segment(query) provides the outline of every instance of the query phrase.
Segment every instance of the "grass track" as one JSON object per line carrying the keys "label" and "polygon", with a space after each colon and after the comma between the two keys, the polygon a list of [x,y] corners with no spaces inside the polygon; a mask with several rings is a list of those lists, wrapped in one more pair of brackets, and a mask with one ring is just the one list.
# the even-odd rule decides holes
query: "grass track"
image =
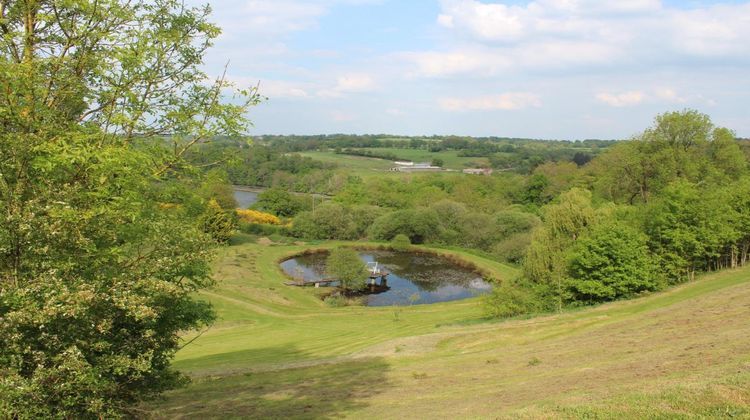
{"label": "grass track", "polygon": [[[273,418],[288,417],[425,418],[566,417],[613,418],[750,416],[750,268],[708,275],[693,283],[644,298],[531,319],[469,325],[482,317],[477,300],[399,308],[327,308],[306,289],[285,287],[275,261],[303,248],[244,245],[225,249],[217,261],[218,287],[203,296],[215,304],[222,318],[217,325],[177,355],[176,366],[197,378],[191,387],[169,393],[166,399],[148,406],[156,417],[228,417]],[[513,276],[516,270],[467,254],[461,255],[501,277]]]}

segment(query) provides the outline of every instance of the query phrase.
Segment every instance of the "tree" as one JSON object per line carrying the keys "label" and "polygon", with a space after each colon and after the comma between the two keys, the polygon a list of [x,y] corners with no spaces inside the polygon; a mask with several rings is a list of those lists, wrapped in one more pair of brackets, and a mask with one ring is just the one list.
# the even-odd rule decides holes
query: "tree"
{"label": "tree", "polygon": [[81,418],[119,417],[129,406],[181,383],[180,376],[170,368],[170,360],[181,344],[179,333],[205,326],[214,318],[208,304],[194,299],[194,292],[211,284],[209,265],[212,243],[193,216],[196,187],[179,189],[169,186],[191,181],[184,157],[190,148],[217,135],[239,136],[246,128],[245,112],[258,98],[254,92],[241,92],[233,104],[222,103],[228,84],[221,78],[212,83],[200,69],[202,56],[220,30],[207,21],[208,8],[189,8],[176,0],[78,0],[74,1],[22,0],[0,4],[0,298],[0,417]]}
{"label": "tree", "polygon": [[411,243],[409,239],[406,235],[402,234],[397,234],[391,242],[391,248],[397,251],[407,251],[411,247]]}
{"label": "tree", "polygon": [[649,238],[649,246],[660,259],[660,266],[671,283],[677,283],[694,278],[696,272],[717,268],[723,252],[738,242],[743,235],[740,215],[735,212],[730,200],[731,195],[726,190],[716,190],[706,191],[691,183],[684,181],[679,181],[672,184],[644,210],[645,230]]}
{"label": "tree", "polygon": [[433,158],[431,162],[431,164],[432,166],[441,167],[445,164],[444,163],[443,159],[439,158]]}
{"label": "tree", "polygon": [[211,199],[209,202],[205,212],[200,219],[203,231],[211,236],[217,243],[226,243],[237,228],[237,223],[229,213],[221,207],[215,199]]}
{"label": "tree", "polygon": [[360,259],[356,251],[350,248],[345,248],[342,247],[332,250],[326,261],[326,274],[340,281],[340,287],[346,291],[358,290],[364,287],[369,274],[366,264]]}
{"label": "tree", "polygon": [[272,188],[262,192],[258,195],[258,199],[254,206],[259,209],[269,212],[277,216],[286,217],[293,216],[306,207],[301,202],[301,201],[287,191],[279,188]]}
{"label": "tree", "polygon": [[292,227],[292,233],[298,237],[310,239],[330,239],[347,240],[356,239],[358,228],[352,218],[351,212],[339,203],[328,202],[321,205],[313,211],[302,212],[295,217]]}
{"label": "tree", "polygon": [[737,180],[748,168],[740,148],[729,129],[715,127],[708,116],[693,110],[665,113],[656,117],[654,125],[630,141],[619,144],[598,157],[589,166],[595,178],[596,189],[604,196],[618,202],[648,202],[675,181],[683,180],[695,183],[715,182],[719,183]]}
{"label": "tree", "polygon": [[429,209],[408,209],[395,211],[384,215],[375,220],[369,230],[369,236],[376,240],[384,240],[389,241],[399,234],[403,234],[410,238],[411,243],[420,244],[439,237],[439,221],[436,213]]}
{"label": "tree", "polygon": [[206,173],[205,179],[201,187],[200,194],[205,200],[215,200],[223,210],[232,210],[237,208],[238,204],[234,196],[234,190],[231,185],[230,185],[225,173],[217,170],[213,170]]}
{"label": "tree", "polygon": [[530,245],[523,263],[524,276],[533,284],[537,285],[541,294],[545,295],[549,303],[555,303],[558,310],[562,308],[563,302],[570,300],[565,285],[567,277],[567,251],[581,235],[585,233],[595,222],[597,215],[591,201],[591,195],[589,191],[575,188],[559,196],[559,202],[551,204],[543,208],[543,221],[542,226],[534,231]]}
{"label": "tree", "polygon": [[658,290],[661,286],[655,264],[647,245],[647,237],[633,228],[621,223],[604,223],[598,225],[578,241],[570,253],[568,272],[571,279],[567,282],[572,301],[598,302],[626,298],[642,292]]}

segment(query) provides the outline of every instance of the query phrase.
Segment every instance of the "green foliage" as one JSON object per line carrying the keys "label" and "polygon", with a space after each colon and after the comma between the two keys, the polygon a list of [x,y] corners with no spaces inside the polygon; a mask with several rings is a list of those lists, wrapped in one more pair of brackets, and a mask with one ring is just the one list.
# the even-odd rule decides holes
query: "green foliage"
{"label": "green foliage", "polygon": [[570,278],[567,283],[573,301],[590,302],[599,302],[631,297],[641,292],[658,290],[662,287],[654,259],[649,252],[647,244],[647,237],[633,228],[619,223],[604,223],[598,225],[577,241],[571,252],[568,268]]}
{"label": "green foliage", "polygon": [[444,164],[444,160],[439,158],[433,158],[431,162],[432,167],[433,166],[442,167]]}
{"label": "green foliage", "polygon": [[219,135],[237,136],[247,128],[246,109],[259,99],[254,92],[239,92],[232,104],[223,104],[220,99],[229,86],[222,78],[213,83],[201,70],[203,54],[220,30],[207,21],[207,8],[190,8],[175,0],[121,2],[117,0],[37,1],[23,0],[1,5],[3,34],[0,45],[0,225],[0,418],[113,418],[127,414],[129,406],[182,383],[178,374],[170,369],[170,360],[181,344],[180,334],[206,325],[214,319],[208,304],[193,299],[195,291],[211,285],[209,265],[212,244],[195,217],[205,210],[198,186],[183,158],[190,147]]}
{"label": "green foliage", "polygon": [[290,217],[295,215],[301,211],[310,209],[312,203],[311,198],[299,197],[279,188],[272,188],[262,192],[258,195],[257,200],[253,207],[273,214],[280,217]]}
{"label": "green foliage", "polygon": [[409,209],[392,212],[384,215],[375,220],[369,231],[369,235],[372,239],[390,241],[398,234],[402,234],[408,237],[411,243],[420,244],[437,238],[439,234],[439,221],[437,215],[434,211],[427,209]]}
{"label": "green foliage", "polygon": [[397,234],[392,240],[390,244],[391,248],[397,251],[407,251],[411,246],[411,242],[409,239],[409,237],[403,234]]}
{"label": "green foliage", "polygon": [[205,213],[201,216],[200,221],[204,232],[210,235],[217,243],[226,243],[235,231],[237,226],[230,213],[220,207],[217,201],[212,199],[208,204]]}
{"label": "green foliage", "polygon": [[632,141],[619,144],[593,161],[591,170],[597,192],[603,196],[614,201],[627,203],[648,202],[675,181],[680,180],[696,183],[732,182],[747,171],[747,163],[739,146],[729,130],[715,127],[708,116],[692,110],[680,112],[669,112],[656,117],[654,125]]}
{"label": "green foliage", "polygon": [[332,202],[328,202],[319,206],[313,211],[302,212],[294,219],[292,227],[292,233],[294,236],[308,239],[338,239],[342,240],[355,239],[357,227],[353,220],[350,212],[345,207],[340,204]]}
{"label": "green foliage", "polygon": [[225,173],[218,170],[212,170],[207,173],[201,187],[199,194],[206,200],[215,200],[222,209],[227,210],[232,210],[237,208],[237,202],[234,196],[234,191],[227,178]]}
{"label": "green foliage", "polygon": [[552,198],[547,191],[548,186],[549,187],[550,183],[546,176],[542,174],[535,174],[529,179],[523,193],[521,201],[525,204],[532,206],[539,207],[549,202]]}
{"label": "green foliage", "polygon": [[731,204],[731,196],[724,190],[705,191],[690,183],[682,181],[674,183],[664,190],[663,194],[649,205],[645,211],[645,228],[650,240],[650,247],[660,259],[661,264],[670,282],[674,283],[692,279],[696,271],[712,269],[710,264],[720,258],[724,249],[731,248],[745,234],[737,224],[740,220]]}
{"label": "green foliage", "polygon": [[229,180],[236,185],[278,188],[284,190],[303,192],[329,193],[332,179],[334,175],[335,164],[325,163],[295,154],[288,154],[278,148],[267,145],[250,144],[244,139],[220,137],[209,143],[203,144],[185,154],[188,160],[198,166],[212,167],[218,165],[226,172]]}
{"label": "green foliage", "polygon": [[515,264],[521,264],[532,241],[532,232],[522,232],[513,234],[505,238],[494,244],[491,250],[492,254],[500,260]]}
{"label": "green foliage", "polygon": [[369,273],[365,263],[360,258],[356,251],[350,248],[345,248],[342,247],[332,250],[326,261],[326,274],[340,281],[340,287],[345,290],[359,290],[365,286]]}
{"label": "green foliage", "polygon": [[580,236],[584,234],[595,221],[597,216],[591,201],[591,193],[585,190],[573,189],[561,195],[559,202],[546,206],[543,210],[543,225],[533,233],[532,241],[523,262],[524,276],[539,288],[549,301],[556,301],[558,310],[562,307],[563,302],[568,301],[569,297],[564,286],[567,276],[567,254],[568,250]]}
{"label": "green foliage", "polygon": [[484,312],[488,317],[495,318],[506,318],[520,315],[533,313],[544,308],[539,299],[534,293],[532,288],[527,285],[521,284],[515,281],[504,281],[494,286],[492,291],[483,297],[483,306]]}

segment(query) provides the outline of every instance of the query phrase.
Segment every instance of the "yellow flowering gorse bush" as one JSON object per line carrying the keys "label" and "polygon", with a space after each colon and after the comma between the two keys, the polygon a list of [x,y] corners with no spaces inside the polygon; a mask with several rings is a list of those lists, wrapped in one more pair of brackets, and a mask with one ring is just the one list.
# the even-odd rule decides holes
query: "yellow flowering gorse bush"
{"label": "yellow flowering gorse bush", "polygon": [[262,224],[281,225],[281,221],[278,217],[272,214],[258,211],[254,210],[250,210],[238,209],[237,213],[241,222]]}

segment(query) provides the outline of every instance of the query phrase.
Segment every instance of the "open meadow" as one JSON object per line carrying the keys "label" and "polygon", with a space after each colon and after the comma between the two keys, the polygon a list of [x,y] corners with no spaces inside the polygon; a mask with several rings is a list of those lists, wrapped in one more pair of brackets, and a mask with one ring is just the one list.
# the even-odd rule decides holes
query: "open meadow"
{"label": "open meadow", "polygon": [[[425,306],[328,308],[315,294],[315,289],[286,286],[277,262],[308,247],[247,244],[224,248],[216,261],[217,286],[200,294],[218,310],[219,322],[178,353],[175,367],[191,375],[193,384],[143,408],[155,418],[285,418],[289,417],[418,418],[497,417],[547,417],[630,418],[673,416],[750,416],[750,324],[746,323],[750,304],[750,268],[701,276],[697,281],[642,298],[533,318],[516,319],[503,322],[483,320],[479,298]],[[457,254],[501,279],[515,276],[516,269],[465,253]]]}
{"label": "open meadow", "polygon": [[[364,177],[376,175],[381,175],[396,165],[391,160],[369,157],[340,154],[330,151],[312,151],[299,153],[303,156],[327,163],[333,163],[343,170]],[[373,150],[379,153],[391,153],[401,159],[406,159],[416,162],[422,162],[431,163],[433,159],[442,159],[444,168],[459,171],[468,167],[484,167],[488,165],[488,159],[481,157],[464,157],[458,156],[459,152],[455,150],[435,152],[418,149],[377,148]]]}

